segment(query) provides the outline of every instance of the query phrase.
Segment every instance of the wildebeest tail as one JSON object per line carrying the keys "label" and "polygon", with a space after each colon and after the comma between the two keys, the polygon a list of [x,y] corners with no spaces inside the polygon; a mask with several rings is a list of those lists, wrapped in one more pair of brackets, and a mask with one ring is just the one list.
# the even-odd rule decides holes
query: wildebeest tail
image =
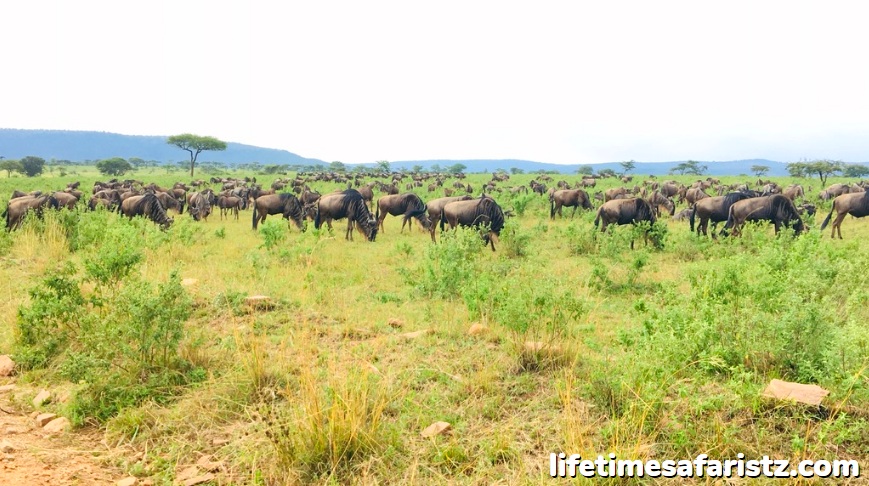
{"label": "wildebeest tail", "polygon": [[444,231],[446,222],[445,212],[442,208],[440,218],[440,227],[441,231]]}
{"label": "wildebeest tail", "polygon": [[603,206],[602,206],[599,208],[593,223],[595,227],[598,227],[599,225],[600,220],[602,211],[603,211]]}
{"label": "wildebeest tail", "polygon": [[835,210],[835,203],[834,203],[831,208],[830,212],[823,221],[820,227],[820,230],[824,230],[829,223],[831,219],[832,215]]}
{"label": "wildebeest tail", "polygon": [[692,234],[695,230],[695,224],[696,204],[692,209],[689,217],[690,231]]}
{"label": "wildebeest tail", "polygon": [[315,214],[314,221],[314,225],[315,229],[320,229],[322,221],[321,218],[321,212],[319,209],[319,201],[318,203],[317,210]]}
{"label": "wildebeest tail", "polygon": [[254,207],[252,213],[253,213],[252,220],[252,229],[256,231],[258,224],[258,216],[257,207],[256,203],[254,203]]}
{"label": "wildebeest tail", "polygon": [[554,219],[555,214],[555,210],[554,195],[550,195],[550,219]]}

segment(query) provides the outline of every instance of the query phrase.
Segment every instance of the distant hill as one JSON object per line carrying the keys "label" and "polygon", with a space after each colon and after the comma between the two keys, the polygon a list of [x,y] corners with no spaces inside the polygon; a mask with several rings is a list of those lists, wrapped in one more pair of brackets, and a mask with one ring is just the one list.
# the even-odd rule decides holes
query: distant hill
{"label": "distant hill", "polygon": [[[129,158],[134,157],[162,162],[175,162],[189,159],[187,153],[166,143],[167,136],[154,136],[126,135],[104,132],[82,131],[1,129],[0,129],[0,155],[8,159],[16,159],[31,155],[41,157],[47,160],[54,158],[74,161],[99,160],[115,157]],[[205,161],[220,162],[232,165],[255,162],[265,165],[277,164],[300,165],[324,164],[321,160],[305,158],[287,151],[228,142],[227,151],[203,152],[200,156],[200,160]]]}
{"label": "distant hill", "polygon": [[[596,173],[605,169],[610,169],[618,173],[623,171],[620,162],[615,162],[565,165],[513,159],[503,159],[499,160],[441,160],[407,161],[394,162],[390,165],[394,168],[410,169],[415,165],[420,165],[426,168],[436,165],[445,168],[458,163],[466,166],[468,172],[493,172],[499,169],[508,171],[512,168],[520,169],[527,173],[543,170],[550,171],[556,171],[567,174],[575,174],[580,167],[586,165],[591,166]],[[787,176],[786,163],[760,159],[715,162],[711,161],[698,161],[708,167],[706,175],[722,176],[744,174],[754,176],[750,168],[755,165],[766,166],[770,168],[768,176]],[[672,161],[670,162],[636,162],[636,166],[632,173],[642,175],[667,175],[671,169],[677,165],[687,161]]]}
{"label": "distant hill", "polygon": [[[77,161],[98,160],[115,157],[129,158],[134,157],[166,163],[187,160],[187,153],[167,144],[165,136],[126,135],[104,132],[82,131],[5,129],[0,129],[0,155],[8,159],[15,159],[30,155],[41,157],[47,160],[54,159]],[[581,165],[589,165],[597,172],[604,169],[611,169],[619,173],[623,172],[619,162],[565,165],[514,159],[499,159],[485,160],[473,159],[469,160],[434,160],[396,161],[391,163],[392,169],[409,169],[418,165],[427,170],[436,165],[446,168],[456,164],[466,165],[466,172],[493,172],[499,169],[508,171],[513,167],[528,173],[544,170],[573,175]],[[218,152],[206,152],[200,155],[201,162],[217,162],[235,165],[257,162],[263,165],[328,165],[323,160],[306,158],[287,151],[229,142],[227,150]],[[761,165],[770,167],[769,176],[787,176],[786,163],[761,159],[733,161],[699,161],[708,167],[707,175],[752,175],[751,166]],[[664,162],[637,162],[632,174],[645,175],[666,175],[675,166],[685,161]],[[377,164],[371,163],[362,165],[372,167]]]}

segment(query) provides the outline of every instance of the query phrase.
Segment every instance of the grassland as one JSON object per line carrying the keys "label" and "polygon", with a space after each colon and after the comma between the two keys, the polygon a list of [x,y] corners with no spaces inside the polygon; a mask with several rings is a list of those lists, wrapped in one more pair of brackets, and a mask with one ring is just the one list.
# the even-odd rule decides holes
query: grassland
{"label": "grassland", "polygon": [[[222,484],[536,484],[548,481],[548,453],[562,451],[590,456],[612,452],[623,458],[691,458],[703,452],[714,458],[775,456],[790,459],[856,459],[869,468],[869,347],[867,269],[869,262],[869,222],[847,218],[843,225],[844,241],[832,240],[817,229],[830,206],[821,206],[806,236],[775,238],[771,227],[748,228],[740,239],[706,240],[690,234],[686,223],[666,221],[665,248],[628,248],[632,230],[624,226],[605,236],[594,232],[592,212],[551,221],[546,197],[505,195],[495,195],[503,207],[516,209],[495,253],[483,248],[473,232],[443,235],[436,246],[420,229],[399,234],[400,221],[390,216],[376,242],[345,241],[341,230],[302,233],[271,217],[258,233],[251,230],[250,210],[237,221],[212,217],[198,224],[183,214],[165,234],[149,222],[130,222],[106,213],[53,214],[1,239],[0,353],[22,354],[19,309],[34,309],[33,292],[65,262],[86,301],[66,320],[84,323],[71,333],[65,349],[22,374],[19,383],[70,389],[71,399],[53,407],[85,427],[99,427],[119,452],[109,460],[132,474],[170,484],[179,464],[194,462],[198,453],[210,453],[225,464],[218,477]],[[159,341],[173,359],[145,363],[140,351],[119,358],[111,353],[119,341],[144,342],[134,334],[148,320],[123,307],[184,310],[179,339]],[[771,378],[818,384],[831,392],[822,409],[772,402],[759,396]],[[125,381],[117,394],[96,386],[116,379],[128,358],[150,373],[165,365],[178,374],[155,387]],[[84,172],[66,177],[0,178],[3,198],[14,189],[60,189],[75,179],[87,190],[98,174]],[[156,172],[135,174],[141,180],[169,185],[184,176]],[[420,433],[436,420],[450,422],[452,432],[427,439]],[[275,304],[271,309],[250,309],[244,296],[269,295]],[[169,288],[190,296],[190,302],[154,297]],[[809,199],[817,199],[818,181],[779,179],[806,185]],[[468,182],[477,189],[490,175],[469,175]],[[532,175],[513,176],[505,187],[527,183]],[[473,322],[487,326],[480,335],[467,334]],[[80,343],[97,343],[103,354],[91,353]],[[177,286],[179,278],[196,279],[193,285]],[[443,195],[417,190],[424,200]],[[619,184],[611,180],[598,185],[596,191]],[[338,187],[312,184],[323,193]],[[721,182],[751,181],[742,176]]]}

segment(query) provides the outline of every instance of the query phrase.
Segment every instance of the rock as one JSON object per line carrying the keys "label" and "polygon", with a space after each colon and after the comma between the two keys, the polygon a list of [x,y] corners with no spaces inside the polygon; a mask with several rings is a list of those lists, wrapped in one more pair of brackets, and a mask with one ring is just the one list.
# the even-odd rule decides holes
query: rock
{"label": "rock", "polygon": [[424,335],[428,333],[429,331],[425,329],[424,330],[420,330],[418,331],[401,334],[401,338],[402,337],[406,339],[414,339]]}
{"label": "rock", "polygon": [[116,486],[135,486],[139,484],[138,478],[134,477],[131,476],[120,480],[116,482]]}
{"label": "rock", "polygon": [[790,400],[808,405],[819,406],[824,398],[830,392],[816,385],[809,385],[773,379],[768,385],[762,393],[762,397],[784,400]]}
{"label": "rock", "polygon": [[439,421],[432,424],[422,431],[421,436],[427,438],[432,437],[446,433],[451,430],[451,425],[447,422]]}
{"label": "rock", "polygon": [[490,330],[486,325],[479,323],[473,323],[470,327],[467,332],[468,335],[473,336],[481,335],[486,333]]}
{"label": "rock", "polygon": [[184,486],[193,486],[211,481],[215,478],[215,475],[211,473],[207,473],[199,476],[192,477],[182,482]]}
{"label": "rock", "polygon": [[57,415],[52,413],[45,413],[37,415],[35,419],[36,424],[40,427],[43,427],[57,417]]}
{"label": "rock", "polygon": [[15,364],[9,355],[0,355],[0,377],[5,377],[10,376],[14,373]]}
{"label": "rock", "polygon": [[51,402],[52,396],[50,391],[46,390],[41,390],[32,401],[34,407],[38,408],[44,404]]}
{"label": "rock", "polygon": [[187,287],[195,285],[198,283],[198,279],[192,278],[186,278],[182,279],[181,284],[182,286]]}
{"label": "rock", "polygon": [[43,428],[44,431],[48,433],[57,433],[65,431],[71,429],[71,423],[67,418],[63,417],[58,417],[51,421],[46,424]]}
{"label": "rock", "polygon": [[395,329],[399,329],[403,327],[404,325],[403,321],[399,319],[395,318],[390,318],[387,323],[391,327]]}
{"label": "rock", "polygon": [[245,297],[245,303],[250,307],[254,309],[263,310],[268,310],[274,308],[274,303],[270,297],[263,295],[256,295],[252,296]]}
{"label": "rock", "polygon": [[6,440],[2,440],[4,441],[0,441],[0,452],[5,453],[11,453],[16,451],[16,447],[12,445],[12,443]]}
{"label": "rock", "polygon": [[200,474],[200,469],[196,466],[191,466],[186,468],[177,474],[175,479],[179,482],[183,482],[187,480]]}
{"label": "rock", "polygon": [[204,455],[197,461],[196,465],[200,468],[206,471],[210,472],[214,472],[219,470],[223,467],[224,463],[220,461],[212,461],[212,456],[208,455]]}
{"label": "rock", "polygon": [[17,386],[14,384],[9,384],[1,386],[0,387],[0,394],[2,394],[10,392],[16,389]]}
{"label": "rock", "polygon": [[10,435],[23,434],[29,432],[30,428],[26,426],[22,425],[10,425],[4,429],[5,435]]}

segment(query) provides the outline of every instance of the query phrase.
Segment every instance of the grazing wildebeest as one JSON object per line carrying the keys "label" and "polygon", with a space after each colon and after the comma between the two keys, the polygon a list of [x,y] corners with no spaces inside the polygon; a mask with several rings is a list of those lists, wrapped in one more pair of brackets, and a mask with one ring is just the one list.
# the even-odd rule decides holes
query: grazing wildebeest
{"label": "grazing wildebeest", "polygon": [[[630,199],[616,199],[605,202],[598,210],[594,223],[596,228],[600,223],[601,232],[605,232],[608,226],[612,224],[619,225],[623,225],[630,224],[635,225],[643,221],[647,221],[653,225],[657,220],[653,209],[649,202],[641,198],[632,198]],[[631,239],[631,249],[634,249],[634,243]],[[646,239],[650,235],[646,232]]]}
{"label": "grazing wildebeest", "polygon": [[433,243],[435,240],[435,236],[436,222],[440,221],[442,212],[445,205],[457,201],[466,201],[474,199],[468,195],[461,195],[463,196],[458,196],[438,198],[427,202],[427,207],[429,218],[432,222],[430,232]]}
{"label": "grazing wildebeest", "polygon": [[220,210],[220,217],[221,221],[225,216],[228,220],[228,212],[232,212],[236,220],[239,219],[239,211],[242,207],[243,199],[237,196],[220,196],[218,198],[217,205]]}
{"label": "grazing wildebeest", "polygon": [[197,221],[203,220],[207,221],[207,217],[211,214],[212,206],[215,203],[213,190],[207,188],[206,190],[192,193],[193,194],[188,195],[188,211],[196,222]]}
{"label": "grazing wildebeest", "polygon": [[789,186],[782,191],[782,194],[787,197],[794,202],[797,198],[804,198],[804,191],[802,186],[798,184],[794,184]]}
{"label": "grazing wildebeest", "polygon": [[757,192],[733,192],[724,196],[708,197],[696,202],[694,206],[694,211],[690,217],[690,230],[693,234],[695,230],[695,218],[699,218],[699,224],[696,229],[698,234],[707,235],[708,223],[711,221],[713,225],[713,238],[715,235],[715,228],[719,222],[726,222],[729,215],[730,206],[737,201],[756,197]]}
{"label": "grazing wildebeest", "polygon": [[696,187],[686,189],[684,198],[688,205],[693,205],[698,201],[710,197],[702,188]]}
{"label": "grazing wildebeest", "polygon": [[65,192],[61,191],[57,191],[51,194],[58,201],[58,208],[74,209],[79,199],[79,198],[72,194]]}
{"label": "grazing wildebeest", "polygon": [[694,208],[685,208],[670,218],[674,221],[682,221],[689,220],[694,212]]}
{"label": "grazing wildebeest", "polygon": [[268,215],[281,214],[285,219],[290,220],[302,231],[304,231],[303,221],[304,217],[303,205],[295,195],[288,193],[274,194],[261,196],[254,200],[253,206],[252,227],[255,231],[259,223],[263,222]]}
{"label": "grazing wildebeest", "polygon": [[656,212],[656,216],[660,214],[660,207],[663,206],[667,210],[669,215],[672,216],[675,214],[675,204],[673,200],[665,196],[658,191],[654,191],[651,196],[647,199],[650,204]]}
{"label": "grazing wildebeest", "polygon": [[178,210],[180,215],[182,206],[180,202],[174,197],[172,193],[166,192],[159,192],[155,194],[165,210],[173,209]]}
{"label": "grazing wildebeest", "polygon": [[572,218],[579,207],[590,210],[594,208],[587,192],[581,189],[565,189],[556,191],[550,195],[550,215],[551,219],[555,218],[556,213],[563,218],[562,207],[573,207]]}
{"label": "grazing wildebeest", "polygon": [[440,224],[442,232],[448,222],[451,229],[458,226],[475,227],[488,227],[487,233],[483,236],[484,244],[490,244],[493,252],[495,249],[494,240],[498,238],[504,226],[506,217],[502,209],[493,198],[484,195],[480,198],[475,199],[451,202],[445,205],[441,213]]}
{"label": "grazing wildebeest", "polygon": [[841,229],[841,224],[847,214],[849,214],[856,218],[860,218],[869,215],[869,193],[864,192],[862,193],[848,193],[837,196],[833,201],[831,211],[822,223],[820,229],[824,230],[829,223],[834,212],[838,213],[834,221],[833,219],[831,238],[834,238],[838,229],[838,237],[842,240]]}
{"label": "grazing wildebeest", "polygon": [[607,189],[604,193],[604,201],[606,202],[611,200],[620,198],[620,196],[626,196],[629,192],[627,188],[621,187],[617,187],[619,188],[615,188]]}
{"label": "grazing wildebeest", "polygon": [[173,219],[167,216],[164,208],[157,197],[154,193],[149,192],[140,196],[132,196],[124,200],[118,208],[118,212],[123,214],[131,219],[135,216],[143,216],[148,218],[159,225],[164,229],[168,228],[173,222]]}
{"label": "grazing wildebeest", "polygon": [[331,231],[332,227],[331,221],[345,218],[349,219],[345,239],[352,240],[352,234],[354,226],[370,241],[375,241],[378,228],[377,222],[371,214],[361,194],[352,188],[341,192],[324,195],[318,200],[315,221],[315,228],[320,229],[324,220]]}
{"label": "grazing wildebeest", "polygon": [[416,218],[422,227],[427,231],[431,231],[432,223],[428,216],[426,204],[415,193],[405,193],[398,195],[389,195],[379,198],[377,203],[376,218],[380,231],[384,231],[383,223],[387,215],[399,216],[403,215],[402,226],[400,232],[403,232],[405,225],[409,223],[412,218]]}
{"label": "grazing wildebeest", "polygon": [[55,209],[59,209],[59,203],[50,193],[45,195],[33,196],[28,195],[10,199],[3,214],[6,221],[6,230],[11,231],[18,228],[22,223],[26,214],[32,211],[39,216],[41,216],[43,208],[47,207]]}
{"label": "grazing wildebeest", "polygon": [[780,194],[775,194],[770,196],[745,199],[731,204],[728,218],[722,233],[726,235],[728,231],[732,229],[734,234],[738,234],[741,227],[747,221],[768,221],[773,223],[777,235],[782,226],[792,227],[796,235],[800,234],[805,228],[802,220],[796,208],[791,200]]}
{"label": "grazing wildebeest", "polygon": [[829,200],[839,196],[850,192],[850,186],[846,184],[841,184],[837,183],[831,185],[821,192],[819,194],[819,198],[823,200]]}

